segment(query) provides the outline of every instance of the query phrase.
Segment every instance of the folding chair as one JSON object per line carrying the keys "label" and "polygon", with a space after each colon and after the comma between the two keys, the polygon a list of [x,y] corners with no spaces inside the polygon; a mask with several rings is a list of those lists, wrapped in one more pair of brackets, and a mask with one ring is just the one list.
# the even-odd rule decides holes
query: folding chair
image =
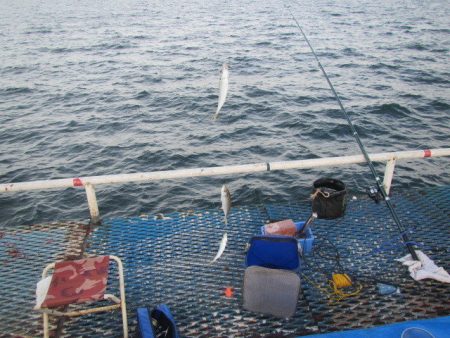
{"label": "folding chair", "polygon": [[[35,309],[43,312],[43,322],[44,338],[49,338],[49,315],[58,316],[74,317],[94,313],[114,310],[120,308],[122,312],[123,336],[128,338],[128,328],[126,308],[124,279],[122,262],[118,257],[111,255],[109,256],[98,256],[89,258],[70,261],[64,261],[48,264],[43,271],[42,278],[37,287],[37,303]],[[118,268],[118,272],[120,293],[120,298],[110,294],[105,294],[108,277],[110,259],[114,260],[117,264]],[[62,311],[58,309],[67,305],[99,301],[110,300],[115,304],[86,309],[70,311]],[[50,277],[48,273],[53,268],[53,273]]]}

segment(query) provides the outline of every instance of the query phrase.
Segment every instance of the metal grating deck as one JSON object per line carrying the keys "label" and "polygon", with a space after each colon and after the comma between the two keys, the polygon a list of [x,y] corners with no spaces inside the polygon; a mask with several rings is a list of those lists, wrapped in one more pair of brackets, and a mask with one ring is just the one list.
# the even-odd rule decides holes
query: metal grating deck
{"label": "metal grating deck", "polygon": [[[292,336],[372,326],[407,320],[450,315],[450,286],[434,281],[414,282],[409,276],[406,268],[393,260],[407,254],[399,243],[399,236],[386,208],[364,197],[358,197],[355,201],[350,194],[345,217],[334,221],[321,220],[316,222],[313,230],[316,238],[314,255],[306,257],[302,273],[302,289],[295,316],[287,321],[243,311],[241,287],[244,269],[245,245],[252,235],[258,234],[261,226],[270,220],[290,218],[304,220],[310,212],[310,204],[307,200],[297,203],[233,208],[228,227],[228,245],[223,255],[215,265],[207,264],[215,255],[224,230],[222,211],[218,209],[166,215],[169,219],[157,220],[154,216],[104,220],[103,225],[89,231],[87,226],[76,223],[65,223],[0,229],[0,277],[1,283],[0,332],[14,336],[37,336],[41,329],[40,317],[32,311],[35,285],[45,264],[57,259],[75,257],[81,254],[84,249],[87,254],[115,254],[124,261],[130,333],[135,331],[135,311],[137,307],[166,303],[171,308],[182,336],[193,337],[241,336],[257,337],[273,334]],[[403,224],[408,226],[411,238],[439,265],[450,271],[449,237],[450,233],[450,186],[434,188],[427,191],[413,191],[392,198]],[[64,321],[64,336],[104,337],[121,337],[121,321],[119,311],[105,314],[98,314]],[[341,263],[347,272],[364,287],[360,295],[332,304],[310,282],[325,286],[327,275],[336,269],[335,247],[341,256]],[[379,280],[399,285],[401,294],[381,297],[377,292],[376,284]],[[231,285],[235,291],[232,298],[225,298],[223,289]],[[116,294],[117,284],[109,286]]]}

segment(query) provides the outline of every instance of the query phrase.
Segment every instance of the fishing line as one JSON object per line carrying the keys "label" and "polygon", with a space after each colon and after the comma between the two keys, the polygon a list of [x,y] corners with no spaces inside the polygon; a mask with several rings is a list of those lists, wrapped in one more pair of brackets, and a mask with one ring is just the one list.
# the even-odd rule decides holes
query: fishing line
{"label": "fishing line", "polygon": [[[369,286],[378,286],[378,284],[383,284],[399,288],[398,280],[392,280],[387,276],[378,272],[371,274],[365,273],[358,270],[344,268],[341,262],[342,257],[337,247],[329,238],[325,236],[328,248],[324,248],[324,244],[319,244],[314,246],[312,261],[307,257],[302,255],[302,261],[306,270],[304,268],[300,275],[312,286],[328,297],[330,304],[336,303],[347,298],[359,295],[363,289]],[[334,261],[334,266],[330,269],[323,265],[326,262]],[[315,260],[314,255],[326,260]],[[316,273],[314,279],[313,276],[308,276],[307,271],[310,274]],[[324,276],[319,278],[317,274]]]}
{"label": "fishing line", "polygon": [[371,172],[375,179],[377,187],[382,196],[401,235],[402,239],[413,259],[419,261],[418,257],[411,242],[406,234],[406,229],[402,224],[393,206],[390,201],[390,199],[385,190],[380,178],[377,173],[371,160],[352,122],[339,97],[324,68],[321,63],[315,51],[306,35],[289,7],[284,4],[284,6],[289,12],[293,20],[294,20],[304,39],[308,45],[317,62],[319,67],[323,74],[339,106],[346,119],[354,137],[369,167]]}

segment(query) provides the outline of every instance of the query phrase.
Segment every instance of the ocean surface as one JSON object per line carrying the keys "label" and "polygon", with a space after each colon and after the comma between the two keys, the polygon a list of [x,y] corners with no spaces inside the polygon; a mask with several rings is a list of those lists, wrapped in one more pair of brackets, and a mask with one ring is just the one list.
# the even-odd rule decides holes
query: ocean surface
{"label": "ocean surface", "polygon": [[[431,1],[329,1],[323,0],[213,1],[62,1],[0,0],[0,183],[240,164],[359,154],[359,149],[315,60],[284,4],[288,5],[308,36],[369,152],[377,152],[449,147],[450,123],[450,2],[445,0]],[[102,217],[127,216],[220,207],[220,186],[227,184],[232,194],[234,206],[307,199],[313,180],[328,175],[343,180],[351,192],[362,193],[374,181],[366,165],[311,170],[295,170],[243,175],[103,186],[95,187]],[[86,220],[89,216],[84,189],[71,189],[0,194],[0,226],[12,226],[62,220]],[[398,162],[392,192],[450,184],[449,158]],[[228,98],[217,120],[210,120],[217,107],[219,72],[224,61],[231,65]],[[376,165],[381,175],[384,167]]]}

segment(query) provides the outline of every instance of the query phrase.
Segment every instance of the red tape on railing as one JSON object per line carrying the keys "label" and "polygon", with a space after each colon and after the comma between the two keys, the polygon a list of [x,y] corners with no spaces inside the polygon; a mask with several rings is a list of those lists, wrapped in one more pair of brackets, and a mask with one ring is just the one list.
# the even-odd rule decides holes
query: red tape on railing
{"label": "red tape on railing", "polygon": [[74,178],[73,181],[73,185],[74,187],[78,187],[83,186],[83,183],[80,178]]}

